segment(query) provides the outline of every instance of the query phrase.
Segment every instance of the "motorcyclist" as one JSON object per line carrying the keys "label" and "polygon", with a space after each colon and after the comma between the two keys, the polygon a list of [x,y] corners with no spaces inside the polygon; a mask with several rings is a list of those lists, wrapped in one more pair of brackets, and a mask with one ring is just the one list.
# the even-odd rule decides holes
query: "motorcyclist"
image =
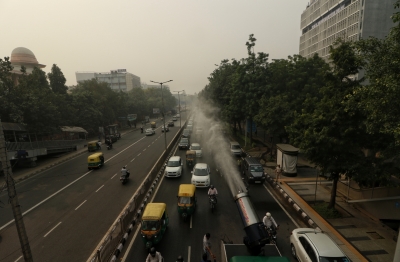
{"label": "motorcyclist", "polygon": [[160,252],[157,252],[155,248],[153,246],[150,250],[150,251],[146,259],[146,262],[162,262],[164,261],[163,257],[162,257]]}
{"label": "motorcyclist", "polygon": [[110,137],[108,135],[105,140],[106,145],[110,146],[108,147],[111,148],[112,148],[112,141]]}
{"label": "motorcyclist", "polygon": [[216,188],[212,185],[210,185],[210,187],[208,191],[208,195],[210,200],[212,196],[213,197],[214,197],[216,204],[217,202],[217,197],[218,193]]}
{"label": "motorcyclist", "polygon": [[141,128],[141,133],[143,133],[143,126],[141,126],[141,127],[140,130]]}
{"label": "motorcyclist", "polygon": [[178,262],[184,262],[183,257],[182,256],[178,256],[177,260],[175,261]]}
{"label": "motorcyclist", "polygon": [[263,223],[267,228],[271,228],[274,235],[275,233],[276,235],[276,230],[277,230],[279,226],[276,222],[272,216],[270,212],[267,212],[263,219]]}
{"label": "motorcyclist", "polygon": [[129,177],[130,173],[126,168],[126,166],[122,166],[124,167],[121,169],[121,176],[125,176],[127,179]]}

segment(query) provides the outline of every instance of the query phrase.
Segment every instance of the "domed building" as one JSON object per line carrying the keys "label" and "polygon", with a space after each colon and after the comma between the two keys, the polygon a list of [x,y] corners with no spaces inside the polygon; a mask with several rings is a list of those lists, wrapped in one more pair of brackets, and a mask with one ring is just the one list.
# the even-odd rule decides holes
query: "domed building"
{"label": "domed building", "polygon": [[13,79],[15,84],[18,84],[18,76],[22,74],[21,69],[23,65],[26,69],[26,74],[31,74],[34,68],[34,67],[43,68],[47,66],[45,65],[39,64],[33,52],[30,50],[24,47],[16,47],[12,52],[10,61],[13,67],[14,67],[12,71],[13,75]]}

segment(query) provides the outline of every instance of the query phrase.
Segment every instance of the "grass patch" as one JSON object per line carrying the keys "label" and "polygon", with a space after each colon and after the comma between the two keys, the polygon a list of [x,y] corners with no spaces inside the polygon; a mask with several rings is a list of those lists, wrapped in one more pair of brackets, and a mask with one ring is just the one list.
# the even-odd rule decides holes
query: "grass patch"
{"label": "grass patch", "polygon": [[317,202],[313,207],[315,211],[325,219],[331,219],[338,218],[342,218],[342,217],[341,213],[336,210],[335,208],[329,209],[328,208],[329,203],[325,202]]}

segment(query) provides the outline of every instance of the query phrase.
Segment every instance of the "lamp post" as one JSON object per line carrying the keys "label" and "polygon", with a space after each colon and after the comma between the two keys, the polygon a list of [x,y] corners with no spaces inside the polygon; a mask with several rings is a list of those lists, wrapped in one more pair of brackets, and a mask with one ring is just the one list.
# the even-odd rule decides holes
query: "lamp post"
{"label": "lamp post", "polygon": [[181,111],[180,98],[180,94],[181,92],[185,92],[185,90],[180,90],[182,91],[174,91],[172,92],[177,92],[178,93],[179,107],[180,122],[180,129],[181,127],[181,119],[182,115],[181,117]]}
{"label": "lamp post", "polygon": [[164,133],[165,147],[165,151],[167,151],[167,145],[166,132],[165,117],[164,110],[165,112],[163,98],[162,85],[169,82],[173,81],[174,80],[170,80],[163,82],[159,82],[151,81],[150,79],[150,82],[156,83],[161,85],[162,104],[162,109],[163,123]]}

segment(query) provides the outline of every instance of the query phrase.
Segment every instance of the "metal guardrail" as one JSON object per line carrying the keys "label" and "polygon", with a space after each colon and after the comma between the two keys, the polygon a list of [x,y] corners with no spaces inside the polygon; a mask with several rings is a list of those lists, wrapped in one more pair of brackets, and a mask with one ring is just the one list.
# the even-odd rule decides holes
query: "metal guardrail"
{"label": "metal guardrail", "polygon": [[171,155],[171,153],[175,146],[185,126],[185,123],[175,136],[168,146],[166,151],[162,154],[153,167],[136,192],[125,207],[115,222],[108,231],[105,237],[101,241],[87,261],[90,262],[102,262],[109,261],[113,262],[116,261],[130,233],[137,224],[145,207],[150,200],[151,195],[155,190],[157,184],[161,178],[167,161]]}
{"label": "metal guardrail", "polygon": [[83,143],[87,141],[83,139],[79,139],[81,140],[61,140],[45,141],[23,142],[7,142],[6,145],[8,151],[16,151],[22,149],[26,150],[28,149],[49,148],[64,148],[78,145]]}

